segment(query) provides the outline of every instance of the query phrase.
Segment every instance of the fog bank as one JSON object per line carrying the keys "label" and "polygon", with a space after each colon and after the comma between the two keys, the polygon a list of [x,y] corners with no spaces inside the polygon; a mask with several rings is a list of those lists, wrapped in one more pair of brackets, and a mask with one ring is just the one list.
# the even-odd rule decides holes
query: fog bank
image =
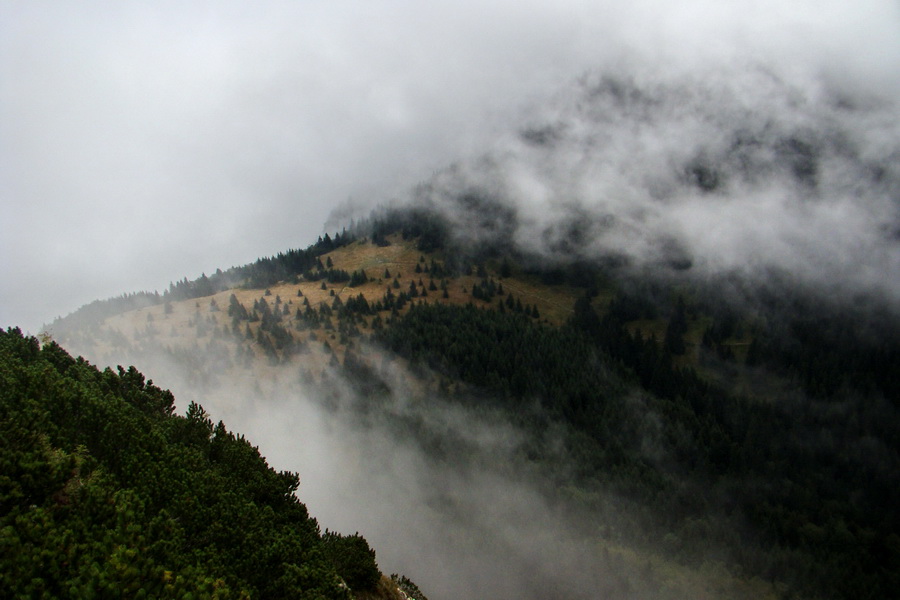
{"label": "fog bank", "polygon": [[769,64],[741,61],[662,73],[655,66],[635,65],[593,71],[533,110],[521,125],[477,159],[457,163],[418,188],[416,200],[448,216],[455,235],[469,241],[507,241],[527,253],[538,253],[551,260],[616,257],[636,267],[682,271],[701,277],[734,273],[757,281],[775,272],[834,293],[871,295],[896,305],[900,298],[900,117],[895,100],[872,94],[870,90],[844,88],[819,74],[804,77]]}
{"label": "fog bank", "polygon": [[[580,490],[572,486],[564,451],[566,431],[549,420],[541,440],[509,423],[509,415],[501,410],[474,409],[422,389],[422,382],[405,371],[400,360],[383,361],[377,373],[390,386],[388,395],[361,396],[335,372],[313,384],[301,377],[309,363],[267,366],[261,357],[251,368],[220,369],[213,361],[199,373],[195,366],[161,350],[118,350],[96,357],[97,347],[72,349],[103,365],[105,360],[139,364],[144,375],[174,392],[179,413],[192,401],[203,405],[214,423],[222,419],[229,430],[247,437],[275,469],[300,473],[298,496],[322,527],[346,534],[361,533],[376,551],[378,565],[384,574],[399,573],[412,579],[432,600],[472,597],[545,600],[551,598],[680,598],[717,585],[725,598],[751,597],[760,590],[731,578],[677,567],[653,549],[639,551],[628,533],[612,533],[624,522],[634,523],[628,505],[609,491],[591,489],[589,506],[578,501]],[[527,459],[529,448],[543,447],[545,463]],[[641,533],[644,543],[662,536],[649,530]],[[709,549],[710,557],[717,558],[715,547]]]}

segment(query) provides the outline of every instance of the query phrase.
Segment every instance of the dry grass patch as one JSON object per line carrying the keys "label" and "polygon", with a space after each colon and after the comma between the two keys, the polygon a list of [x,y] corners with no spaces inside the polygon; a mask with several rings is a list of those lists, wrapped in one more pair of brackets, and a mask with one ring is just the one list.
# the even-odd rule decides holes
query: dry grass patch
{"label": "dry grass patch", "polygon": [[[414,273],[415,268],[424,254],[416,249],[414,242],[403,240],[398,234],[387,237],[391,244],[387,246],[381,247],[365,241],[358,241],[342,247],[320,257],[324,264],[330,257],[335,268],[351,272],[355,270],[364,270],[369,278],[375,279],[382,278],[385,269],[388,269],[393,277],[399,272],[404,276],[419,275]],[[425,257],[430,262],[431,258]]]}
{"label": "dry grass patch", "polygon": [[[304,311],[304,298],[314,310],[324,304],[331,307],[337,297],[344,303],[350,298],[361,295],[372,305],[383,299],[389,288],[394,295],[409,291],[411,281],[415,281],[419,295],[425,288],[427,295],[414,298],[399,313],[404,314],[415,303],[446,303],[460,305],[471,303],[482,309],[496,308],[506,297],[496,296],[489,302],[474,299],[472,289],[484,279],[474,275],[434,278],[423,270],[435,260],[439,265],[443,262],[437,255],[423,253],[415,248],[415,243],[394,235],[389,238],[391,245],[382,247],[360,240],[321,256],[324,264],[330,257],[333,268],[351,272],[363,269],[370,281],[352,288],[347,282],[331,283],[320,281],[281,282],[267,288],[226,290],[206,297],[170,302],[168,314],[164,304],[128,312],[107,319],[103,327],[119,332],[131,344],[149,340],[163,347],[186,348],[207,343],[214,339],[234,352],[240,347],[249,345],[259,361],[267,359],[255,340],[260,322],[240,322],[237,336],[232,335],[232,321],[227,312],[232,294],[249,313],[257,300],[264,299],[272,309],[278,297],[288,308],[288,314],[283,316],[282,326],[290,332],[296,342],[306,345],[307,351],[291,358],[290,363],[306,367],[320,374],[332,357],[325,347],[326,341],[340,362],[348,347],[339,337],[337,317],[332,317],[332,329],[298,327],[297,310]],[[501,279],[498,272],[490,268],[489,275],[524,305],[536,305],[543,320],[555,325],[561,324],[571,316],[574,304],[581,292],[567,286],[546,286],[535,277],[515,276]],[[108,352],[116,349],[102,337],[93,343],[96,350]],[[370,335],[373,316],[367,316],[358,327],[363,336]],[[226,335],[213,336],[212,328],[225,331]],[[348,343],[357,345],[361,340],[351,337]],[[440,287],[446,281],[447,299]],[[205,333],[198,336],[198,320]],[[433,279],[437,290],[428,290]],[[422,272],[415,273],[416,265],[422,266]],[[384,278],[385,268],[390,272],[390,278]],[[389,313],[381,311],[381,318],[385,319]],[[245,336],[248,327],[253,340]],[[396,277],[399,287],[392,287]]]}

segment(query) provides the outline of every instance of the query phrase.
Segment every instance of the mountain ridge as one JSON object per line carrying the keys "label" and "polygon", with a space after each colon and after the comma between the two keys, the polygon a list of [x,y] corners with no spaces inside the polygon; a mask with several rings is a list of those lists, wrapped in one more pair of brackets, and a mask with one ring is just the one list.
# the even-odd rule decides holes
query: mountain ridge
{"label": "mountain ridge", "polygon": [[[890,464],[896,464],[896,398],[885,375],[898,356],[892,344],[873,346],[844,326],[827,307],[810,304],[801,291],[774,298],[766,312],[746,311],[746,302],[731,304],[697,283],[635,278],[609,265],[571,262],[536,270],[526,258],[490,246],[462,247],[442,233],[442,221],[394,212],[393,228],[376,219],[334,237],[327,236],[308,249],[310,269],[257,289],[232,289],[141,309],[92,333],[111,352],[149,347],[148,361],[161,349],[207,384],[215,380],[217,371],[242,368],[254,379],[280,378],[299,368],[299,383],[314,386],[327,405],[364,415],[385,411],[441,461],[460,460],[427,416],[428,403],[451,401],[478,408],[494,407],[535,440],[516,450],[541,473],[561,468],[567,475],[548,478],[561,489],[581,490],[570,497],[608,496],[612,489],[629,500],[638,513],[620,522],[620,539],[648,552],[653,547],[695,565],[707,564],[702,547],[712,539],[732,557],[727,561],[740,577],[767,577],[773,594],[845,595],[862,581],[875,591],[890,581],[860,564],[887,565],[898,559],[890,543],[897,529],[888,513]],[[822,490],[829,475],[847,479],[847,459],[874,480],[848,477],[849,490],[833,489],[825,494],[842,515],[837,519],[803,499],[807,488]],[[491,348],[492,340],[519,339],[554,343],[539,351],[537,363],[524,354],[535,342]],[[754,522],[753,542],[738,542],[727,530],[744,521]],[[562,428],[562,451],[549,449],[559,442],[541,437],[542,423]],[[854,541],[847,547],[813,543],[845,530]],[[398,409],[392,404],[399,388],[411,396],[418,409]],[[166,326],[190,343],[192,347],[166,348]],[[788,478],[794,487],[782,494],[764,482],[771,477]],[[795,437],[771,440],[761,434],[764,422]],[[863,438],[873,436],[882,445],[872,466]],[[684,503],[684,509],[660,520],[661,502]],[[841,421],[848,410],[859,415],[854,434]],[[605,499],[580,504],[586,512],[604,510]],[[785,466],[778,455],[793,456],[799,467]],[[448,330],[433,329],[443,318],[454,324]],[[835,445],[834,436],[844,439],[851,454]],[[749,500],[728,499],[738,488]],[[821,368],[845,361],[844,370]],[[859,497],[872,514],[860,514]],[[783,340],[800,341],[799,352]],[[861,355],[854,365],[841,357]],[[895,328],[888,313],[885,332]],[[280,264],[277,257],[255,264]],[[711,488],[697,495],[702,480]],[[658,527],[668,534],[647,534]]]}

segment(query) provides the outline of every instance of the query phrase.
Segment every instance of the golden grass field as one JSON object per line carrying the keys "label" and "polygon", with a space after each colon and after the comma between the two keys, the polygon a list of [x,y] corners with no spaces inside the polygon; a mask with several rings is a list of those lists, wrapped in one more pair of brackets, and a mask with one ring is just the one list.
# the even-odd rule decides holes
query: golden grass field
{"label": "golden grass field", "polygon": [[[365,241],[358,241],[320,256],[323,264],[330,260],[334,268],[349,272],[365,270],[369,282],[352,288],[346,283],[326,283],[323,290],[321,281],[282,282],[265,289],[234,288],[201,298],[172,302],[167,315],[164,304],[136,310],[106,319],[103,328],[117,332],[127,340],[136,342],[151,337],[160,347],[177,348],[202,347],[213,339],[234,349],[243,344],[261,358],[263,352],[245,336],[247,326],[255,338],[260,323],[239,323],[240,336],[231,335],[231,319],[226,313],[232,295],[250,311],[257,300],[263,298],[272,306],[277,298],[289,308],[283,325],[291,331],[295,341],[307,344],[311,351],[293,359],[318,372],[330,357],[320,351],[326,341],[340,359],[348,347],[338,334],[336,319],[332,317],[332,328],[297,329],[295,316],[305,298],[314,309],[325,303],[330,307],[336,297],[343,301],[362,294],[371,305],[382,299],[389,287],[395,294],[409,289],[410,281],[415,281],[419,290],[427,289],[432,279],[428,272],[415,273],[417,264],[424,269],[434,261],[442,263],[441,255],[422,253],[416,249],[414,241],[404,241],[398,236],[391,236],[391,245],[380,247]],[[580,291],[568,286],[546,286],[532,277],[517,275],[501,279],[497,270],[488,267],[488,275],[524,304],[537,306],[541,322],[559,326],[568,319]],[[485,308],[496,307],[499,296],[490,303],[472,298],[471,289],[483,279],[470,274],[433,280],[438,288],[446,282],[448,297],[444,299],[442,290],[427,292],[428,296],[416,298],[416,302],[463,304],[471,303]],[[104,354],[113,349],[108,337],[94,337],[93,355]],[[357,326],[363,335],[372,333],[371,316]],[[395,277],[401,287],[392,288]],[[384,279],[385,269],[391,274],[390,279]],[[387,318],[390,313],[382,312],[382,319]],[[409,311],[410,303],[401,312]]]}

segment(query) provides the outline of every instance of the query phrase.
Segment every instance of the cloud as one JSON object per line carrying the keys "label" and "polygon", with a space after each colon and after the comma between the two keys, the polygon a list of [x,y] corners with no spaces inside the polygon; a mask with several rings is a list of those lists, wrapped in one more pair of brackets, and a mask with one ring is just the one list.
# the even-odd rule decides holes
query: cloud
{"label": "cloud", "polygon": [[[788,79],[778,65],[757,63],[717,64],[713,60],[701,71],[661,73],[655,67],[600,68],[534,109],[523,126],[494,145],[484,156],[438,174],[418,199],[447,214],[465,236],[491,237],[503,228],[520,249],[554,258],[621,256],[637,266],[667,266],[701,275],[739,273],[756,277],[775,269],[808,284],[887,298],[894,305],[900,298],[897,275],[900,271],[900,173],[895,165],[900,154],[900,120],[895,102],[866,89],[835,88],[827,77],[814,73]],[[473,225],[492,213],[503,216],[480,227]]]}
{"label": "cloud", "polygon": [[338,2],[275,2],[251,9],[240,2],[155,3],[151,6],[94,1],[65,6],[48,2],[6,3],[0,9],[5,32],[0,45],[0,192],[4,215],[0,251],[5,258],[0,276],[0,320],[32,328],[96,298],[134,290],[164,288],[171,280],[237,264],[314,241],[332,208],[348,199],[372,205],[397,196],[455,160],[482,153],[500,132],[519,127],[522,106],[536,105],[586,71],[614,66],[651,80],[660,73],[689,74],[702,80],[709,61],[738,69],[749,60],[775,64],[789,77],[820,73],[833,87],[895,96],[900,89],[897,4],[886,0],[870,0],[850,6],[840,2],[631,2],[434,2],[417,7],[396,0],[374,4],[347,0]]}
{"label": "cloud", "polygon": [[[387,385],[386,396],[360,396],[338,371],[322,377],[316,372],[314,384],[300,382],[296,363],[274,367],[257,360],[251,369],[221,367],[210,347],[191,349],[187,355],[170,352],[148,341],[117,347],[105,356],[97,356],[100,347],[88,337],[69,346],[102,366],[107,361],[140,364],[143,373],[174,393],[180,413],[191,402],[202,404],[215,422],[222,419],[229,430],[245,435],[275,469],[300,473],[299,497],[322,527],[346,534],[361,533],[375,550],[380,569],[386,574],[397,572],[410,577],[431,598],[490,597],[519,599],[621,597],[684,597],[648,576],[645,566],[621,549],[622,539],[607,546],[600,536],[601,523],[609,519],[623,527],[626,508],[611,497],[610,515],[584,515],[582,506],[551,486],[552,482],[569,481],[563,459],[564,429],[547,417],[547,440],[536,440],[510,423],[503,411],[469,407],[423,391],[424,379],[416,379],[395,360],[384,360],[374,369]],[[526,448],[544,444],[548,456],[557,447],[560,461],[544,468],[524,458]]]}

